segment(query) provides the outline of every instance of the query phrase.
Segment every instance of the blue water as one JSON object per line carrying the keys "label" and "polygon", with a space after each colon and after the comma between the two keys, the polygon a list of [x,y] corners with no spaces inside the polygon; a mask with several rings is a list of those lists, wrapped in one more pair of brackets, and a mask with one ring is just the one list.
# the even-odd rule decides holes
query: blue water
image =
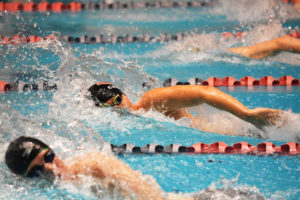
{"label": "blue water", "polygon": [[[72,157],[77,145],[98,145],[99,140],[88,140],[94,136],[102,137],[104,141],[119,145],[129,143],[141,146],[151,143],[166,145],[177,142],[186,146],[199,142],[210,144],[221,140],[229,145],[242,141],[246,141],[253,145],[266,141],[271,141],[277,145],[299,139],[300,127],[298,123],[300,110],[300,87],[255,87],[219,88],[225,92],[231,94],[249,108],[264,107],[279,109],[289,112],[290,127],[268,130],[266,135],[231,116],[224,115],[224,121],[230,121],[221,125],[225,128],[232,126],[239,136],[229,136],[205,132],[189,127],[184,121],[176,122],[155,113],[139,116],[119,113],[112,110],[95,109],[84,105],[84,99],[80,94],[88,88],[88,84],[97,81],[113,81],[135,101],[148,89],[142,88],[142,82],[150,83],[151,88],[161,87],[165,79],[173,77],[182,82],[195,77],[201,78],[233,76],[237,79],[249,75],[258,79],[263,76],[272,75],[275,79],[288,74],[300,80],[300,69],[299,54],[291,53],[280,53],[264,60],[253,60],[228,53],[213,42],[209,43],[213,48],[205,47],[204,52],[198,53],[188,50],[188,46],[192,46],[196,43],[201,47],[203,41],[191,36],[192,40],[175,43],[94,44],[79,44],[71,45],[59,39],[58,44],[39,46],[39,44],[12,46],[0,46],[0,75],[10,81],[21,80],[32,82],[41,79],[51,80],[58,83],[58,91],[49,91],[7,92],[0,95],[1,106],[15,109],[18,114],[10,109],[0,111],[1,144],[4,145],[17,136],[25,134],[42,137],[53,146],[62,157]],[[248,191],[259,191],[264,197],[274,199],[300,199],[299,189],[300,181],[299,156],[260,156],[238,155],[211,155],[126,155],[118,157],[135,169],[154,177],[165,192],[195,193],[209,187],[226,188],[232,187]],[[146,33],[152,35],[163,33],[193,32],[199,35],[206,33],[205,38],[213,37],[217,44],[222,44],[226,47],[251,43],[251,38],[244,41],[221,41],[219,32],[247,30],[251,33],[251,27],[262,25],[269,27],[268,20],[257,12],[257,21],[248,21],[241,23],[236,15],[233,19],[227,14],[215,14],[213,8],[169,9],[105,11],[54,14],[28,13],[16,16],[9,14],[0,15],[3,35],[30,34],[46,36],[55,32],[59,35],[70,35],[74,36],[104,34],[111,33],[121,35],[125,33],[135,35]],[[0,197],[4,199],[30,199],[37,195],[47,199],[96,199],[77,189],[68,189],[57,184],[53,186],[41,181],[26,181],[13,177],[1,159],[1,176]],[[281,31],[286,31],[287,27],[296,27],[300,19],[285,19],[278,17],[282,27]],[[88,127],[90,131],[83,131],[72,125],[79,120],[83,124],[79,127]],[[203,112],[210,116],[210,111],[223,114],[209,109]],[[56,135],[55,142],[51,138],[49,133]],[[257,133],[265,139],[257,139]],[[257,11],[263,5],[257,4]],[[184,47],[177,51],[176,46]],[[7,76],[15,74],[14,79]],[[262,33],[255,36],[267,36]],[[15,194],[15,188],[21,192]],[[212,115],[212,119],[219,119]],[[0,154],[4,154],[3,147]],[[284,60],[288,56],[289,61]]]}

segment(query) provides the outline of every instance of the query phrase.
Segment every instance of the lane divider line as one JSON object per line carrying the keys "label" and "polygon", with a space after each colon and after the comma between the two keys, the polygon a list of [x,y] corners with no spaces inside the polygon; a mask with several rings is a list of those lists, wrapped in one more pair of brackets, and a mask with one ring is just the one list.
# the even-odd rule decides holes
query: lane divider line
{"label": "lane divider line", "polygon": [[111,3],[101,2],[71,2],[67,4],[60,2],[48,3],[50,2],[41,2],[37,4],[30,2],[22,4],[18,2],[8,3],[0,1],[0,12],[7,12],[16,13],[20,11],[27,12],[46,12],[50,11],[54,13],[60,13],[64,11],[77,12],[84,10],[102,10],[107,9],[111,10],[124,9],[130,9],[153,8],[184,8],[201,7],[208,6],[212,5],[212,1],[198,0],[194,1],[190,1],[184,2],[176,1],[172,2],[166,1],[150,2],[152,1],[146,2],[115,2]]}
{"label": "lane divider line", "polygon": [[[95,44],[99,43],[104,44],[113,43],[125,43],[148,42],[160,42],[181,41],[190,34],[181,32],[183,33],[172,34],[162,33],[156,36],[152,36],[148,34],[138,35],[127,35],[129,34],[121,35],[99,35],[89,36],[85,35],[81,36],[62,36],[66,41],[72,44],[80,43],[85,44]],[[43,40],[54,40],[57,38],[53,35],[49,35],[44,37],[32,35],[25,37],[27,36],[16,35],[11,37],[1,36],[0,34],[0,44],[6,45],[11,44],[18,45],[32,43],[39,42]],[[230,32],[222,33],[220,34],[224,37],[230,37],[239,38],[243,37],[248,33],[245,31],[241,32],[231,33]],[[300,33],[296,31],[298,30],[294,30],[288,33],[291,37],[300,38]],[[203,50],[196,48],[192,50],[195,52],[200,52]]]}
{"label": "lane divider line", "polygon": [[[178,85],[204,85],[216,87],[229,87],[246,86],[250,87],[257,86],[300,86],[300,80],[298,80],[289,75],[279,77],[279,80],[274,79],[272,76],[265,76],[260,78],[260,80],[255,79],[251,76],[242,77],[240,80],[237,80],[233,77],[225,77],[221,79],[216,77],[210,77],[204,81],[199,78],[192,78],[185,82],[178,81],[176,78],[170,78],[165,80],[163,84],[164,87],[168,87]],[[58,84],[46,81],[40,81],[36,83],[26,83],[23,81],[18,81],[13,83],[9,83],[5,81],[0,81],[0,92],[15,91],[41,90],[50,90],[57,89],[57,85]],[[148,84],[146,83],[141,84],[146,87]]]}
{"label": "lane divider line", "polygon": [[55,83],[48,83],[48,81],[40,81],[36,83],[26,83],[23,81],[18,81],[14,83],[8,83],[5,81],[0,81],[0,92],[15,91],[24,91],[41,90],[53,90],[57,89],[57,84]]}
{"label": "lane divider line", "polygon": [[236,80],[234,77],[230,76],[221,78],[215,77],[210,77],[205,80],[203,80],[200,78],[192,78],[185,82],[179,81],[175,78],[169,78],[164,81],[163,85],[164,87],[168,87],[176,85],[204,85],[216,87],[233,87],[246,86],[250,87],[257,86],[299,86],[300,84],[300,80],[296,79],[290,75],[286,75],[281,77],[277,80],[271,76],[266,76],[259,78],[261,79],[256,79],[251,76],[242,77],[240,80]]}
{"label": "lane divider line", "polygon": [[272,155],[276,154],[281,155],[300,155],[300,144],[296,142],[289,142],[280,146],[277,146],[271,142],[266,142],[260,143],[256,146],[252,145],[247,142],[239,142],[232,145],[234,146],[230,146],[223,142],[217,142],[212,144],[196,143],[191,146],[185,146],[176,143],[165,146],[160,145],[155,143],[151,143],[143,146],[142,147],[136,146],[130,143],[123,144],[119,146],[117,145],[111,144],[111,150],[116,154],[176,154],[181,153],[190,155],[201,154],[239,154],[262,155]]}

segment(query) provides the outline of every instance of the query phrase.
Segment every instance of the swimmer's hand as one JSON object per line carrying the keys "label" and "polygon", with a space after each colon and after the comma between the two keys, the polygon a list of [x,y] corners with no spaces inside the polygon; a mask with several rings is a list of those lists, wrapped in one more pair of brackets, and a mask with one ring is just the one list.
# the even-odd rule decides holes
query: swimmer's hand
{"label": "swimmer's hand", "polygon": [[172,193],[168,193],[167,200],[194,200],[194,198],[188,196]]}
{"label": "swimmer's hand", "polygon": [[266,108],[257,108],[250,111],[250,114],[247,120],[249,122],[256,126],[257,128],[262,129],[266,126],[274,126],[278,128],[279,128],[283,125],[284,119],[284,113],[282,110],[278,110]]}

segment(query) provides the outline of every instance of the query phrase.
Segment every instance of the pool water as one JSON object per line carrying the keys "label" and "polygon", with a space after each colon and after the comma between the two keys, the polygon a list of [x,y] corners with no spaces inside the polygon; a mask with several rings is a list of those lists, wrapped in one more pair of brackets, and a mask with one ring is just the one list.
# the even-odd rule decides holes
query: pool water
{"label": "pool water", "polygon": [[[237,79],[248,75],[258,79],[264,76],[272,76],[277,79],[287,74],[300,80],[300,55],[295,53],[282,52],[263,60],[253,60],[229,53],[225,48],[242,45],[248,45],[278,36],[299,25],[300,16],[287,5],[274,6],[271,1],[253,1],[250,10],[247,1],[227,1],[231,3],[217,2],[210,7],[196,8],[188,8],[125,10],[84,11],[77,13],[64,12],[59,14],[51,13],[0,13],[0,35],[10,36],[17,35],[35,35],[44,36],[55,33],[57,40],[23,45],[0,45],[0,78],[9,82],[20,80],[33,83],[44,79],[57,84],[58,89],[51,91],[13,91],[0,94],[0,106],[1,158],[3,158],[8,142],[20,135],[37,136],[47,143],[63,158],[68,158],[92,148],[103,150],[103,141],[118,145],[129,143],[141,146],[151,143],[166,145],[178,143],[188,146],[198,142],[209,144],[222,141],[229,145],[242,141],[255,145],[265,141],[272,141],[276,146],[292,141],[299,142],[300,134],[300,87],[237,87],[233,88],[221,87],[221,90],[232,95],[249,108],[268,107],[286,111],[286,124],[280,128],[268,127],[265,131],[261,131],[229,114],[217,110],[205,105],[189,109],[193,114],[202,113],[219,130],[230,130],[234,135],[230,136],[213,133],[208,133],[190,127],[190,122],[185,119],[175,121],[155,112],[150,112],[141,115],[131,114],[123,110],[105,109],[96,109],[86,97],[88,87],[97,81],[114,83],[135,102],[143,93],[151,88],[162,87],[164,80],[172,77],[182,81],[197,77],[204,80],[210,77],[220,77],[233,76]],[[135,169],[152,176],[165,192],[209,194],[212,199],[257,199],[261,197],[273,199],[300,199],[300,161],[299,156],[280,156],[226,155],[209,154],[205,155],[123,155],[118,157]],[[45,199],[98,199],[90,188],[91,184],[87,181],[83,187],[59,183],[51,184],[43,180],[25,180],[12,174],[1,159],[0,176],[0,199],[31,199],[35,197]],[[147,43],[103,44],[70,44],[63,40],[63,36],[68,35],[74,36],[103,34],[158,35],[162,33],[175,34],[181,31],[188,35],[183,41],[164,43],[155,42]],[[247,35],[242,39],[225,38],[220,34],[226,31],[234,32],[248,31]],[[192,48],[205,49],[196,54]],[[147,83],[150,88],[143,88],[142,83]],[[232,193],[232,188],[240,193]]]}

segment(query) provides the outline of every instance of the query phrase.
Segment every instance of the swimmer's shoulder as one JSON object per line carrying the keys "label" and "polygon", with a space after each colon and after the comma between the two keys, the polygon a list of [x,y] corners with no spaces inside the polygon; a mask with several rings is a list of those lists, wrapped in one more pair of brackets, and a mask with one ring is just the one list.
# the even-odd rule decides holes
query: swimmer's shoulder
{"label": "swimmer's shoulder", "polygon": [[208,90],[214,87],[203,85],[173,85],[175,86],[166,87],[156,88],[148,91],[144,94],[143,98],[152,98],[157,95],[162,95],[164,96],[171,93],[175,93],[183,91],[196,90]]}

